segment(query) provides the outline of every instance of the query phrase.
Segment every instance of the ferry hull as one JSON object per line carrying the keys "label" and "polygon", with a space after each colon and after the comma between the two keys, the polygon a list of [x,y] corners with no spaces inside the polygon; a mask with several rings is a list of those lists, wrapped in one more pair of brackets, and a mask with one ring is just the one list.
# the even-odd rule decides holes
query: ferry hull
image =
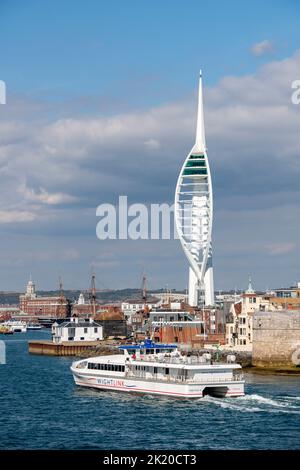
{"label": "ferry hull", "polygon": [[244,381],[226,382],[220,384],[206,383],[189,383],[159,382],[149,381],[151,380],[136,379],[132,380],[125,377],[118,378],[106,376],[98,377],[79,373],[72,370],[73,375],[76,385],[81,386],[105,390],[118,391],[137,394],[144,394],[169,396],[185,398],[201,398],[206,395],[221,397],[236,397],[244,395]]}

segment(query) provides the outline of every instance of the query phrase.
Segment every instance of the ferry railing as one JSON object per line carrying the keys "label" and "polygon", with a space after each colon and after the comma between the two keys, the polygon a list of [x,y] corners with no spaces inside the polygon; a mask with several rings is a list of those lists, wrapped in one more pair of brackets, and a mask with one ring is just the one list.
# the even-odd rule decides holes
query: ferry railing
{"label": "ferry railing", "polygon": [[243,381],[244,379],[243,374],[237,374],[233,376],[229,377],[209,377],[189,378],[183,375],[179,375],[175,377],[170,376],[172,375],[160,376],[157,374],[153,374],[149,377],[145,371],[135,371],[129,370],[127,373],[127,377],[137,378],[141,378],[152,381],[151,380],[167,382],[185,383],[189,384],[204,383],[217,383],[226,382]]}
{"label": "ferry railing", "polygon": [[201,360],[201,358],[195,357],[188,357],[190,358],[185,357],[163,356],[164,357],[145,355],[135,359],[136,361],[147,362],[165,363],[176,364],[183,364],[187,365],[196,364],[203,365],[207,364],[211,364],[211,362],[207,360]]}

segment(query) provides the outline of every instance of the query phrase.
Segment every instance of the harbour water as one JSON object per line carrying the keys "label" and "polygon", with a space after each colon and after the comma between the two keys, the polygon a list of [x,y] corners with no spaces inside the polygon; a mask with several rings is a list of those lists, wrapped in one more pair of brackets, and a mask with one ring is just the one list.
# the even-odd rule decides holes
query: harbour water
{"label": "harbour water", "polygon": [[69,368],[73,358],[38,356],[29,355],[27,340],[32,339],[46,339],[50,336],[48,331],[43,330],[15,334],[9,337],[0,337],[6,344],[7,365],[0,365],[0,426],[1,432],[0,449],[212,449],[298,449],[300,445],[300,377],[246,374],[246,397],[221,399],[208,397],[194,401],[145,396],[138,396],[78,388],[74,384]]}

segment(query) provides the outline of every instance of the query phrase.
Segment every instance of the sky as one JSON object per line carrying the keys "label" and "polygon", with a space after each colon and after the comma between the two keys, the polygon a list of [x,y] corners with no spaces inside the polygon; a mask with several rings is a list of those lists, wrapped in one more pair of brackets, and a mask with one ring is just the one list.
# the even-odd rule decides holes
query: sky
{"label": "sky", "polygon": [[292,82],[300,79],[300,7],[297,1],[237,1],[151,0],[75,1],[0,0],[0,79],[6,83],[6,105],[0,104],[0,290],[23,290],[31,272],[38,289],[56,289],[60,275],[66,288],[87,289],[92,270],[96,272],[98,288],[140,287],[142,272],[147,274],[149,288],[186,288],[188,265],[178,240],[99,240],[96,236],[96,207],[103,203],[117,204],[119,195],[127,195],[130,203],[173,203],[177,178],[182,164],[194,143],[197,106],[197,92],[199,69],[203,71],[205,126],[214,193],[214,219],[213,234],[215,286],[217,290],[246,288],[249,273],[257,290],[291,285],[300,279],[299,213],[300,193],[300,106],[291,103]]}

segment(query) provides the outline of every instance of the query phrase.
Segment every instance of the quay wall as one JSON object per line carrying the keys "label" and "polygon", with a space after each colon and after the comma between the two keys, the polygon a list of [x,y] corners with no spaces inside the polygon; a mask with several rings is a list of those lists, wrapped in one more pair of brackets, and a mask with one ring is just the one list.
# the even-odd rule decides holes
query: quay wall
{"label": "quay wall", "polygon": [[253,318],[253,341],[252,364],[258,368],[265,368],[270,369],[275,368],[280,368],[293,369],[300,368],[300,311],[290,311],[257,312]]}
{"label": "quay wall", "polygon": [[92,351],[100,345],[100,341],[82,342],[73,342],[54,343],[51,341],[42,340],[44,341],[35,340],[33,341],[29,341],[29,353],[34,354],[44,355],[63,356],[79,356],[84,355],[88,351]]}

